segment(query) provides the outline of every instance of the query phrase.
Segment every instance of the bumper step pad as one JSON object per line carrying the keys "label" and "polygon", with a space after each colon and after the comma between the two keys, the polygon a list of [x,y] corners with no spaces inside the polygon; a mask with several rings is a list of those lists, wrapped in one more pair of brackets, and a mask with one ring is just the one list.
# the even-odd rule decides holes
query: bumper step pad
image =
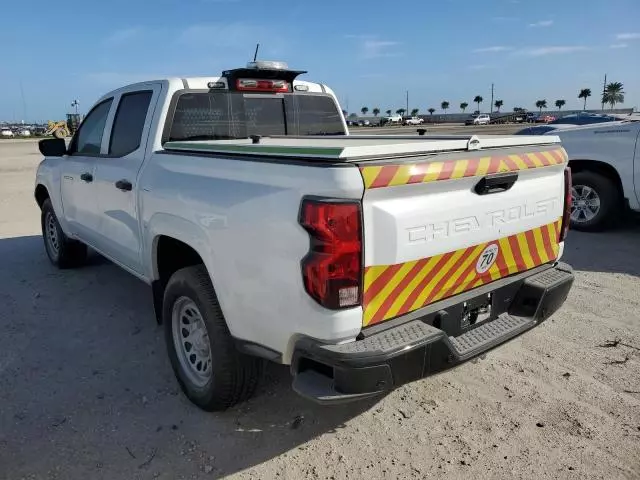
{"label": "bumper step pad", "polygon": [[507,314],[499,317],[494,320],[481,325],[474,329],[456,337],[449,337],[449,340],[458,356],[462,358],[473,356],[475,352],[481,352],[491,347],[492,345],[500,343],[532,327],[536,322],[530,318],[522,317],[514,317]]}

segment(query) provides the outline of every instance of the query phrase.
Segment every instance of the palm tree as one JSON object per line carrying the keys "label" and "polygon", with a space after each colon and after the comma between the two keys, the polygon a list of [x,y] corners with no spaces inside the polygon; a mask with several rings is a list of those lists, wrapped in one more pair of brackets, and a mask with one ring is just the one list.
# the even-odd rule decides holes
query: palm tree
{"label": "palm tree", "polygon": [[546,100],[542,99],[544,100],[539,100],[535,102],[536,107],[540,109],[540,115],[541,113],[543,108],[547,108],[547,104]]}
{"label": "palm tree", "polygon": [[403,116],[405,114],[406,110],[403,108],[399,108],[401,109],[396,110],[396,114]]}
{"label": "palm tree", "polygon": [[416,117],[417,116],[419,112],[419,108],[413,108],[410,113],[412,117]]}
{"label": "palm tree", "polygon": [[377,117],[380,113],[380,109],[378,107],[374,107],[376,108],[373,108],[372,112],[375,117]]}
{"label": "palm tree", "polygon": [[501,106],[502,107],[504,102],[501,100],[496,100],[494,104],[499,114],[500,111]]}
{"label": "palm tree", "polygon": [[429,115],[434,115],[432,114],[436,111],[435,108],[432,107],[428,109],[428,112],[431,114]]}
{"label": "palm tree", "polygon": [[386,116],[391,116],[392,111],[393,110],[389,109],[384,112],[388,115]]}
{"label": "palm tree", "polygon": [[475,103],[477,103],[478,107],[478,111],[480,111],[480,103],[484,102],[483,101],[483,99],[480,95],[476,95],[473,101]]}
{"label": "palm tree", "polygon": [[365,116],[368,112],[369,111],[368,107],[364,106],[366,107],[362,107],[361,110],[362,115]]}
{"label": "palm tree", "polygon": [[584,103],[583,110],[586,110],[586,106],[587,98],[591,96],[591,90],[588,88],[583,88],[585,89],[581,89],[578,96],[579,99],[584,99]]}
{"label": "palm tree", "polygon": [[514,113],[519,113],[523,111],[523,108],[519,107],[514,107],[513,110]]}
{"label": "palm tree", "polygon": [[559,111],[566,103],[566,101],[562,99],[560,99],[555,101],[555,105],[558,109]]}
{"label": "palm tree", "polygon": [[464,102],[463,101],[460,105],[460,108],[462,111],[463,114],[468,106],[468,103]]}
{"label": "palm tree", "polygon": [[603,94],[602,99],[602,103],[608,103],[611,107],[612,110],[615,107],[616,103],[624,103],[624,95],[623,84],[620,82],[612,82],[607,85]]}
{"label": "palm tree", "polygon": [[446,114],[446,110],[449,108],[450,104],[448,101],[445,101],[441,102],[441,108]]}

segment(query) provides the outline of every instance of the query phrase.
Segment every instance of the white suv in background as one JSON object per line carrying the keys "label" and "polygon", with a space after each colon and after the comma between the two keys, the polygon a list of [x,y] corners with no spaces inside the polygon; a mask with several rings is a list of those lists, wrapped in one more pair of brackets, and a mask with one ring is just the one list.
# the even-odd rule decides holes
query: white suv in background
{"label": "white suv in background", "polygon": [[404,120],[404,125],[419,125],[423,123],[424,123],[424,119],[419,117],[411,117]]}
{"label": "white suv in background", "polygon": [[465,125],[488,125],[490,122],[490,116],[487,114],[475,114],[477,115],[472,115],[465,121]]}
{"label": "white suv in background", "polygon": [[15,137],[13,131],[8,128],[3,128],[1,129],[0,130],[0,137],[11,138]]}
{"label": "white suv in background", "polygon": [[475,125],[488,125],[490,122],[490,116],[487,114],[480,114],[474,118],[473,123]]}

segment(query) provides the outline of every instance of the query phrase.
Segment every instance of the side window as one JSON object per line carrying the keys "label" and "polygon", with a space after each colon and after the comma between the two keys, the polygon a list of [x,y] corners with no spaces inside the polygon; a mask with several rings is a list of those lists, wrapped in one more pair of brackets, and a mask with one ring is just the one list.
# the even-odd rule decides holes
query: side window
{"label": "side window", "polygon": [[78,131],[71,149],[73,153],[80,154],[99,155],[104,131],[107,118],[113,99],[108,99],[94,107],[89,113],[82,123]]}
{"label": "side window", "polygon": [[111,135],[109,150],[109,155],[119,157],[124,156],[136,150],[140,147],[143,130],[152,95],[152,91],[141,91],[137,92],[125,94],[121,97],[116,113]]}

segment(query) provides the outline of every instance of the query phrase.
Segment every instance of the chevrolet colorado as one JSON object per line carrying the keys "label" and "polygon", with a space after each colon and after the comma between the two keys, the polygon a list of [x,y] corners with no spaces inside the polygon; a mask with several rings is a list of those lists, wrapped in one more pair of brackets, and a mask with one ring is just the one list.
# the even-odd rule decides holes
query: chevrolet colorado
{"label": "chevrolet colorado", "polygon": [[39,149],[45,158],[38,167],[34,194],[40,207],[45,250],[51,262],[62,269],[82,265],[89,246],[151,286],[156,319],[163,324],[168,354],[178,382],[190,400],[205,410],[222,410],[254,393],[264,359],[290,365],[294,391],[315,401],[330,404],[367,398],[464,362],[542,323],[562,305],[574,280],[571,268],[560,261],[568,225],[571,186],[566,154],[555,137],[350,136],[334,93],[326,85],[298,80],[300,73],[281,64],[262,62],[207,78],[176,78],[133,84],[105,94],[89,112],[68,146],[60,139],[41,140]]}

